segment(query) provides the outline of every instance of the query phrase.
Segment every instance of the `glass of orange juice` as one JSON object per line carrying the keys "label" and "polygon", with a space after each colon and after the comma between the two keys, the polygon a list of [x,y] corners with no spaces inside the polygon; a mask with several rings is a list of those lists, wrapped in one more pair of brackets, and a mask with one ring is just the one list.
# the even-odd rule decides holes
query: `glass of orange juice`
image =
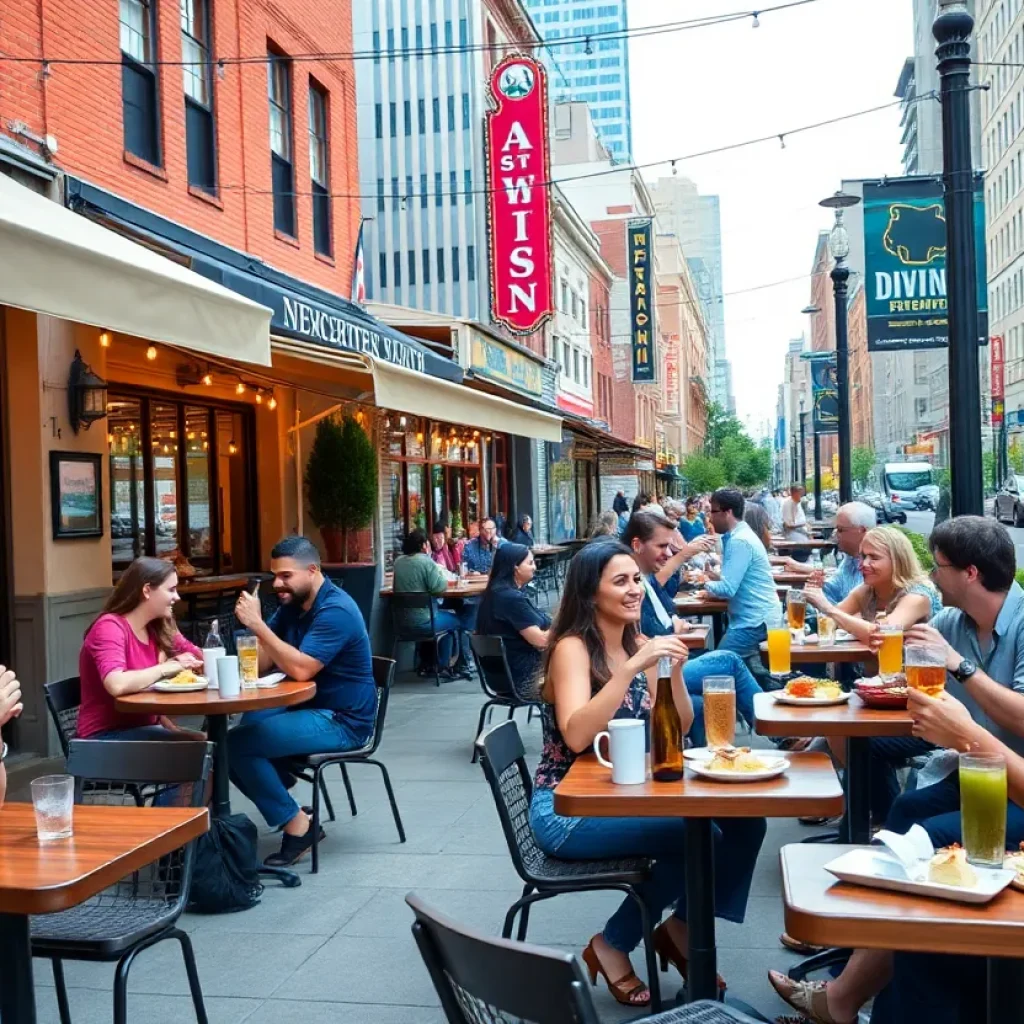
{"label": "glass of orange juice", "polygon": [[882,643],[878,653],[879,672],[884,680],[900,674],[903,669],[903,628],[880,621],[879,626],[882,637]]}
{"label": "glass of orange juice", "polygon": [[791,670],[791,647],[792,639],[790,631],[786,624],[779,628],[767,629],[767,640],[769,660],[769,671],[774,676],[782,676],[788,674]]}

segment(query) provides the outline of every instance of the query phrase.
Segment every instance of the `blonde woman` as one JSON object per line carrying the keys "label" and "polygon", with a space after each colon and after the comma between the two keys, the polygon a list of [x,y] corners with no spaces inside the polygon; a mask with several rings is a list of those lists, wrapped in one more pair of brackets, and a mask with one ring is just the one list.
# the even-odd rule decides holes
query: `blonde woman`
{"label": "blonde woman", "polygon": [[834,619],[838,626],[875,650],[880,646],[881,636],[877,619],[882,616],[888,624],[905,628],[928,620],[942,608],[939,596],[921,566],[907,537],[893,527],[877,527],[867,531],[862,540],[860,549],[863,583],[856,587],[839,605],[833,605],[819,588],[805,587],[808,604]]}

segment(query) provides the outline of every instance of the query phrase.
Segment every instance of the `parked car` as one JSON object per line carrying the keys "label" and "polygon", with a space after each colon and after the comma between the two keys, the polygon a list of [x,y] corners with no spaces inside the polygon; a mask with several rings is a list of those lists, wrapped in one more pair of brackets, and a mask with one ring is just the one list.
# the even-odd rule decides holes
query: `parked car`
{"label": "parked car", "polygon": [[1012,474],[1004,481],[995,498],[995,518],[1001,522],[1010,521],[1015,527],[1024,527],[1024,476]]}
{"label": "parked car", "polygon": [[903,524],[907,522],[906,511],[901,507],[886,499],[878,491],[862,491],[858,497],[859,500],[874,508],[876,513],[876,524],[883,525],[897,522]]}

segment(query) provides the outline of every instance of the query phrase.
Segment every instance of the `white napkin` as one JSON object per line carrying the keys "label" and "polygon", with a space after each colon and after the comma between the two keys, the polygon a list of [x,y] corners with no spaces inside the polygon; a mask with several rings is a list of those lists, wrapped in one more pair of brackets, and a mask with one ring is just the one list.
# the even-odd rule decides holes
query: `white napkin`
{"label": "white napkin", "polygon": [[958,768],[959,751],[950,749],[941,749],[932,752],[925,765],[918,773],[917,787],[921,789],[935,784],[943,780]]}
{"label": "white napkin", "polygon": [[904,869],[910,880],[923,880],[922,863],[928,863],[935,852],[928,834],[922,826],[916,824],[904,835],[886,830],[879,831],[875,837],[894,856]]}

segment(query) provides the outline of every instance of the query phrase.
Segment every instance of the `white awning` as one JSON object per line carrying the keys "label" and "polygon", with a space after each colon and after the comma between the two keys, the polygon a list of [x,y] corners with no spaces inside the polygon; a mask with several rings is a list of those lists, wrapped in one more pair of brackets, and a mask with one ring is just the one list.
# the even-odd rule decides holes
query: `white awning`
{"label": "white awning", "polygon": [[38,194],[0,172],[0,303],[198,352],[269,366],[271,310],[239,295],[162,256]]}

